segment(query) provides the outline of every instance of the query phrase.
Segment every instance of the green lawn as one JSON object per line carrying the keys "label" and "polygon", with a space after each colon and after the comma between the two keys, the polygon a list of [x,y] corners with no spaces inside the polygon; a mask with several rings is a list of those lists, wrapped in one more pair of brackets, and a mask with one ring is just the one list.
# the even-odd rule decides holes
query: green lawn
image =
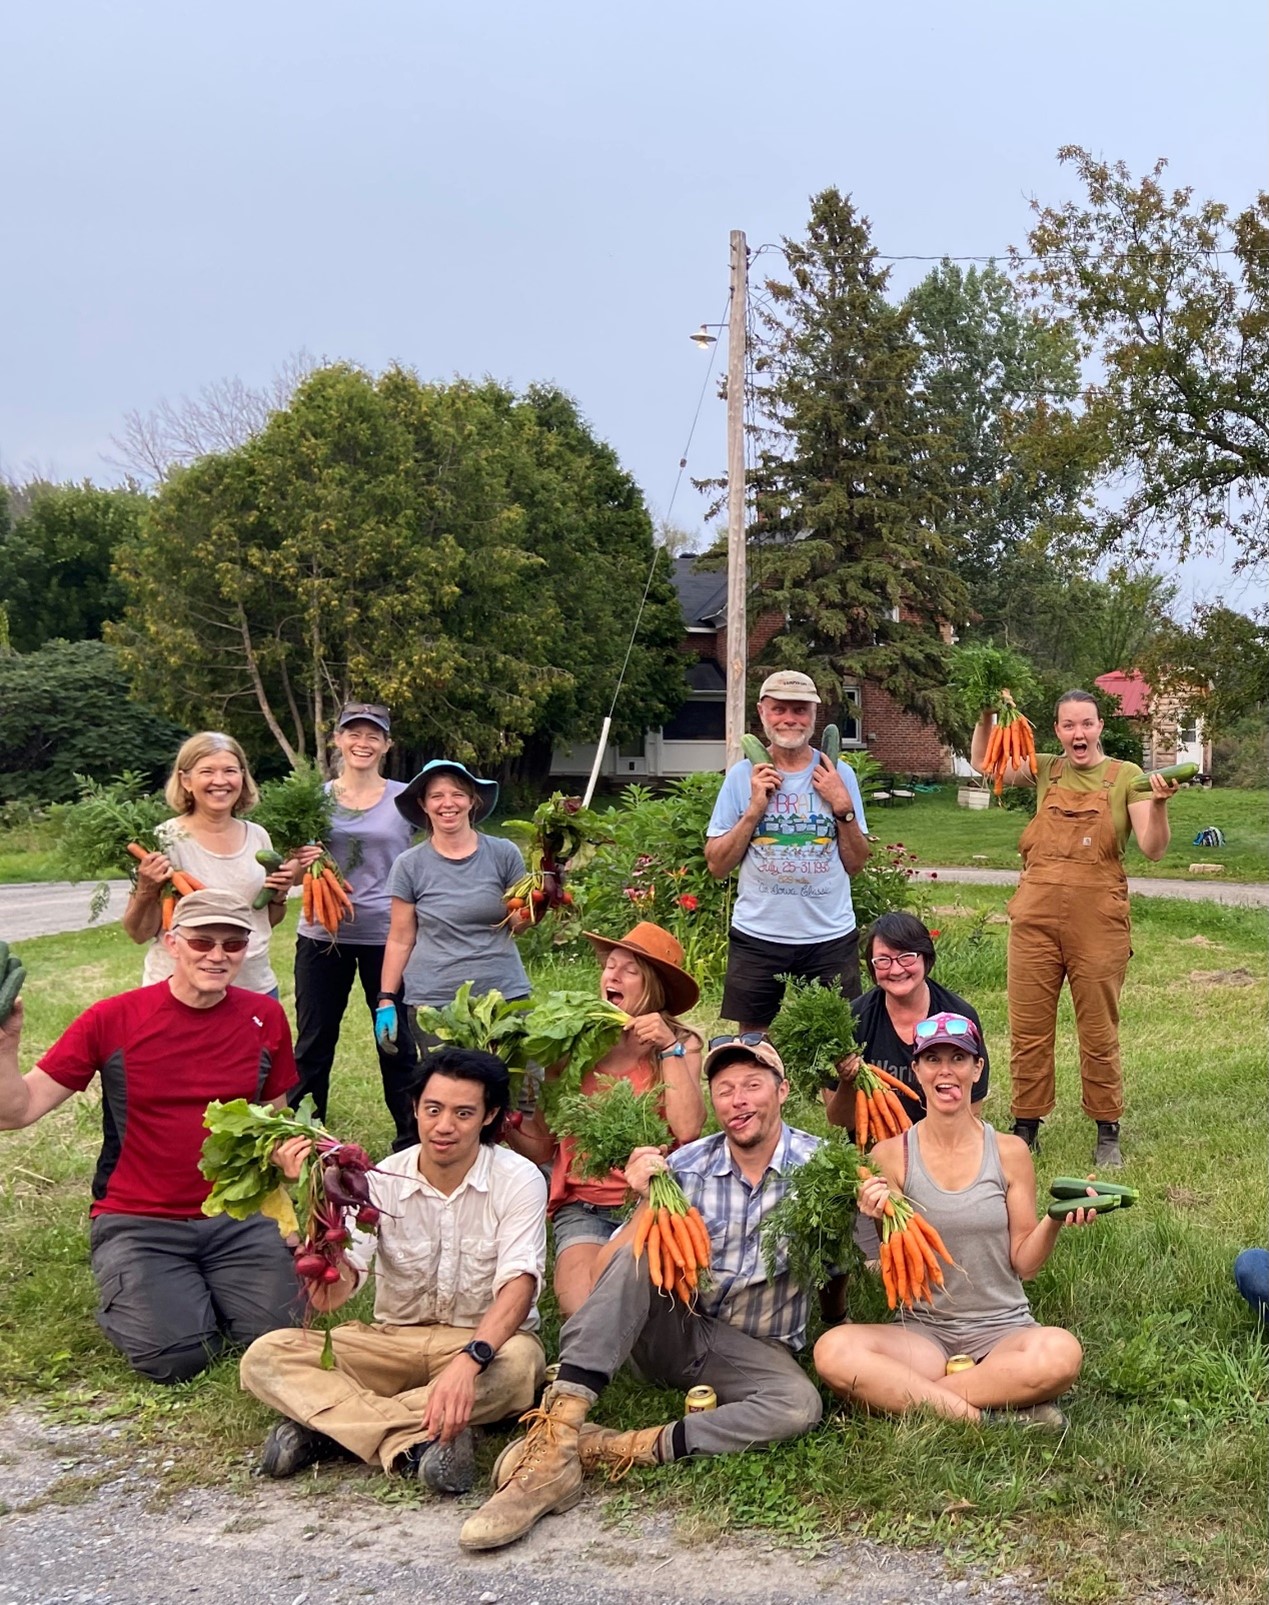
{"label": "green lawn", "polygon": [[[1130,843],[1125,865],[1130,876],[1192,878],[1187,869],[1191,862],[1219,862],[1225,866],[1223,881],[1263,881],[1269,878],[1269,791],[1182,789],[1169,805],[1173,839],[1163,860],[1152,864]],[[919,793],[913,802],[900,805],[868,805],[867,816],[871,834],[883,843],[899,841],[917,854],[921,864],[1018,869],[1017,841],[1028,820],[1022,811],[1002,808],[994,801],[985,812],[956,806],[956,787],[941,787],[937,793]],[[1227,841],[1221,849],[1193,847],[1193,838],[1208,825],[1221,828]]]}
{"label": "green lawn", "polygon": [[[1145,1192],[1139,1207],[1086,1233],[1069,1233],[1031,1289],[1038,1317],[1072,1326],[1086,1346],[1086,1369],[1068,1408],[1073,1428],[1063,1441],[1008,1430],[991,1433],[924,1420],[866,1420],[830,1406],[822,1429],[791,1446],[635,1475],[612,1493],[613,1509],[665,1507],[687,1540],[738,1525],[764,1529],[780,1541],[813,1545],[827,1534],[938,1548],[954,1566],[1031,1567],[1062,1605],[1130,1598],[1167,1585],[1217,1600],[1261,1599],[1266,1560],[1265,1501],[1269,1379],[1265,1345],[1231,1286],[1230,1263],[1238,1248],[1263,1239],[1266,1214],[1264,1059],[1265,920],[1257,911],[1139,899],[1135,912],[1135,957],[1124,999],[1126,1176]],[[95,1099],[85,1095],[30,1131],[0,1136],[0,1398],[38,1404],[59,1418],[122,1424],[133,1443],[175,1451],[166,1489],[198,1479],[238,1488],[249,1498],[245,1455],[267,1431],[269,1413],[238,1393],[232,1361],[186,1386],[165,1390],[137,1381],[110,1350],[95,1327],[85,1236],[88,1181],[100,1131]],[[27,942],[27,1062],[91,1000],[139,980],[140,954],[118,927]],[[977,928],[970,914],[938,915],[943,978],[979,1005],[995,1060],[989,1119],[1007,1126],[1002,890],[960,886],[956,904],[988,916]],[[379,1101],[366,1021],[354,1011],[336,1067],[331,1125],[382,1152],[391,1128]],[[1064,1004],[1060,1022],[1059,1110],[1043,1130],[1042,1177],[1075,1171],[1088,1161],[1092,1128],[1079,1111],[1071,1013]],[[613,1424],[649,1424],[681,1410],[681,1401],[621,1378],[603,1399],[598,1418]],[[322,1472],[316,1486],[335,1493],[350,1480],[373,1497],[398,1502],[425,1496],[369,1473],[343,1467]],[[592,984],[589,958],[538,972],[538,984]],[[860,1280],[851,1294],[856,1320],[881,1315],[877,1288]],[[278,973],[287,974],[293,918],[275,939]],[[1244,987],[1198,977],[1242,968],[1255,977]],[[817,1125],[818,1110],[797,1109],[795,1119]]]}

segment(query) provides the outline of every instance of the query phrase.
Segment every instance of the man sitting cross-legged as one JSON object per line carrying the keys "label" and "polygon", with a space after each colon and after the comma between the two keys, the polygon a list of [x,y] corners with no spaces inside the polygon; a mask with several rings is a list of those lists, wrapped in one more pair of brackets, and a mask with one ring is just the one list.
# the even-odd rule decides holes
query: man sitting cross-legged
{"label": "man sitting cross-legged", "polygon": [[[624,1171],[632,1189],[645,1198],[653,1175],[668,1166],[704,1219],[712,1245],[712,1280],[694,1312],[654,1291],[646,1264],[635,1264],[632,1242],[637,1216],[606,1245],[600,1275],[590,1296],[562,1329],[558,1380],[548,1391],[526,1437],[508,1446],[493,1469],[496,1494],[461,1528],[460,1543],[469,1550],[497,1548],[522,1536],[544,1515],[569,1508],[580,1496],[583,1472],[601,1466],[655,1465],[693,1454],[736,1452],[801,1435],[821,1419],[821,1396],[793,1356],[804,1342],[808,1300],[778,1263],[774,1281],[765,1274],[759,1239],[763,1219],[785,1193],[788,1175],[811,1154],[820,1139],[784,1125],[781,1111],[789,1089],[781,1060],[768,1041],[726,1038],[708,1054],[703,1067],[722,1132],[687,1145],[666,1159],[656,1148],[636,1149]],[[718,1407],[667,1425],[620,1433],[585,1420],[600,1393],[626,1359],[633,1358],[643,1376],[663,1386],[685,1389],[705,1383],[717,1394]]]}
{"label": "man sitting cross-legged", "polygon": [[[530,1407],[545,1370],[535,1302],[546,1270],[545,1181],[537,1166],[497,1144],[509,1100],[509,1079],[502,1061],[488,1053],[445,1046],[425,1056],[410,1088],[420,1143],[390,1156],[369,1177],[372,1202],[381,1211],[377,1240],[355,1229],[347,1253],[354,1266],[337,1283],[309,1285],[314,1309],[336,1311],[358,1289],[374,1261],[376,1288],[374,1325],[352,1320],[333,1329],[333,1369],[321,1367],[324,1333],[305,1330],[272,1333],[253,1344],[241,1360],[241,1386],[288,1418],[274,1426],[263,1449],[261,1470],[283,1478],[317,1461],[346,1454],[415,1476],[435,1491],[461,1493],[472,1487],[475,1471],[473,1426],[503,1419]],[[297,1177],[309,1144],[298,1137],[280,1146],[274,1158],[288,1176]]]}

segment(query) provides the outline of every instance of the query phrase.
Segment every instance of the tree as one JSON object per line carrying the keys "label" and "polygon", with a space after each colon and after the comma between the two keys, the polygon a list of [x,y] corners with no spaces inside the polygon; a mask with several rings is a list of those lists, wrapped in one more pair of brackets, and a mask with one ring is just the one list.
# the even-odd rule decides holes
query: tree
{"label": "tree", "polygon": [[129,681],[112,648],[100,641],[50,641],[33,652],[0,657],[0,798],[66,802],[77,794],[76,773],[104,781],[127,769],[145,774],[157,786],[166,775],[186,731],[130,697]]}
{"label": "tree", "polygon": [[907,708],[929,718],[944,719],[948,656],[943,632],[965,619],[966,588],[953,569],[954,539],[945,529],[954,488],[950,451],[927,400],[917,393],[922,355],[907,312],[886,300],[887,271],[877,265],[867,220],[834,188],[814,197],[806,239],[784,241],[788,280],[768,280],[758,308],[754,390],[758,419],[752,571],[758,607],[782,611],[789,622],[767,654],[777,664],[808,669],[834,701],[844,681],[866,677],[879,681]]}
{"label": "tree", "polygon": [[105,622],[117,615],[122,606],[123,592],[111,573],[115,550],[135,533],[146,500],[132,489],[101,489],[86,482],[79,486],[38,486],[22,499],[28,506],[5,533],[0,525],[0,596],[4,597],[13,647],[27,653],[51,639],[100,639]]}
{"label": "tree", "polygon": [[1232,539],[1243,565],[1264,563],[1269,552],[1269,193],[1234,216],[1224,203],[1195,200],[1191,189],[1164,190],[1162,160],[1136,182],[1125,164],[1100,161],[1075,145],[1061,149],[1058,159],[1076,167],[1087,199],[1057,207],[1034,206],[1037,220],[1028,238],[1034,265],[1017,264],[1023,281],[1079,334],[1083,350],[1101,369],[1101,382],[1087,392],[1088,426],[1103,435],[1108,463],[1119,472],[1123,499],[1101,517],[1101,543],[1149,555],[1207,549],[1224,537]]}
{"label": "tree", "polygon": [[1159,690],[1178,697],[1189,712],[1202,717],[1209,736],[1220,736],[1241,726],[1249,717],[1262,719],[1269,708],[1269,608],[1252,617],[1216,603],[1195,608],[1188,625],[1175,627],[1154,641],[1142,664],[1146,678]]}

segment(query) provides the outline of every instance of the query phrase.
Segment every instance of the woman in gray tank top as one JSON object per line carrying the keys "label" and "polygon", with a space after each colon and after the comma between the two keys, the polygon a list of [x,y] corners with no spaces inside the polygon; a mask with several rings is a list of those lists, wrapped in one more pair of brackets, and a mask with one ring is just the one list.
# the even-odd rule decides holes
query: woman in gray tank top
{"label": "woman in gray tank top", "polygon": [[[935,1290],[933,1307],[919,1303],[890,1325],[838,1325],[822,1335],[813,1353],[818,1373],[835,1392],[870,1408],[895,1414],[923,1406],[951,1418],[980,1421],[1002,1416],[1062,1428],[1066,1420],[1051,1402],[1073,1384],[1082,1362],[1082,1347],[1071,1332],[1035,1323],[1022,1284],[1045,1264],[1064,1225],[1088,1225],[1096,1213],[1077,1208],[1061,1222],[1036,1213],[1036,1184],[1031,1154],[1022,1138],[999,1135],[973,1113],[969,1096],[983,1064],[978,1030],[964,1015],[943,1012],[917,1024],[912,1066],[926,1099],[927,1117],[903,1135],[879,1143],[871,1155],[882,1174],[860,1186],[859,1211],[880,1220],[892,1187],[903,1192],[938,1230],[957,1266],[945,1270],[945,1287]],[[975,1364],[947,1373],[951,1356],[968,1356]]]}

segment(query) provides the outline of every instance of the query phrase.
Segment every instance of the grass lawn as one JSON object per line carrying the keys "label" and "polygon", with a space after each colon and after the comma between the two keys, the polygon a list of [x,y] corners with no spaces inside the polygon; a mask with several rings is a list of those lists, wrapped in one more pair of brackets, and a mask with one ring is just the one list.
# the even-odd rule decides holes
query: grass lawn
{"label": "grass lawn", "polygon": [[[1160,863],[1149,862],[1131,842],[1125,861],[1128,875],[1190,879],[1188,865],[1198,861],[1223,863],[1226,881],[1264,881],[1269,878],[1269,791],[1183,788],[1169,804],[1173,840]],[[913,802],[901,805],[868,805],[869,831],[882,842],[900,841],[919,856],[920,864],[1018,869],[1017,841],[1028,820],[1027,814],[995,804],[985,811],[957,807],[955,786],[944,786],[936,793],[919,793]],[[1224,848],[1194,848],[1193,838],[1209,825],[1219,827],[1225,835]]]}
{"label": "grass lawn", "polygon": [[[1264,1597],[1269,1371],[1266,1346],[1233,1288],[1229,1268],[1238,1248],[1264,1240],[1267,1201],[1264,1076],[1265,922],[1259,911],[1141,899],[1134,910],[1136,954],[1124,998],[1126,1178],[1144,1189],[1141,1205],[1086,1232],[1066,1234],[1030,1291],[1038,1318],[1072,1327],[1086,1346],[1085,1370],[1068,1406],[1072,1431],[1064,1438],[913,1420],[862,1419],[830,1404],[820,1430],[782,1448],[634,1474],[610,1493],[609,1515],[657,1507],[672,1510],[686,1542],[735,1526],[761,1528],[780,1541],[812,1547],[829,1535],[935,1548],[957,1566],[1031,1567],[1061,1605],[1146,1598],[1157,1587],[1239,1604]],[[239,1393],[230,1360],[190,1384],[165,1390],[134,1379],[98,1334],[86,1249],[88,1182],[99,1138],[99,1113],[92,1095],[77,1098],[31,1131],[0,1136],[0,1396],[73,1420],[112,1420],[138,1448],[172,1461],[160,1494],[197,1479],[249,1492],[247,1456],[268,1429],[270,1413]],[[1008,1086],[1001,889],[956,886],[936,902],[943,979],[979,1005],[994,1058],[988,1119],[1007,1127]],[[137,983],[140,952],[115,928],[27,942],[27,1064],[80,1009],[101,995]],[[364,1015],[354,1011],[336,1069],[330,1123],[381,1152],[389,1142]],[[1064,1004],[1059,1037],[1059,1109],[1043,1129],[1042,1179],[1087,1168],[1093,1130],[1079,1110],[1072,1016]],[[621,1378],[602,1399],[596,1418],[612,1424],[650,1424],[681,1412],[682,1401]],[[350,1486],[387,1502],[416,1502],[425,1494],[356,1468],[332,1467],[304,1481],[305,1491],[338,1498]],[[537,974],[539,984],[591,984],[595,968],[589,960]],[[879,1291],[863,1279],[851,1291],[855,1319],[880,1317]],[[291,919],[274,940],[278,972],[288,972]],[[1240,969],[1252,972],[1249,985],[1201,977]],[[816,1125],[817,1111],[798,1108],[794,1120]]]}

